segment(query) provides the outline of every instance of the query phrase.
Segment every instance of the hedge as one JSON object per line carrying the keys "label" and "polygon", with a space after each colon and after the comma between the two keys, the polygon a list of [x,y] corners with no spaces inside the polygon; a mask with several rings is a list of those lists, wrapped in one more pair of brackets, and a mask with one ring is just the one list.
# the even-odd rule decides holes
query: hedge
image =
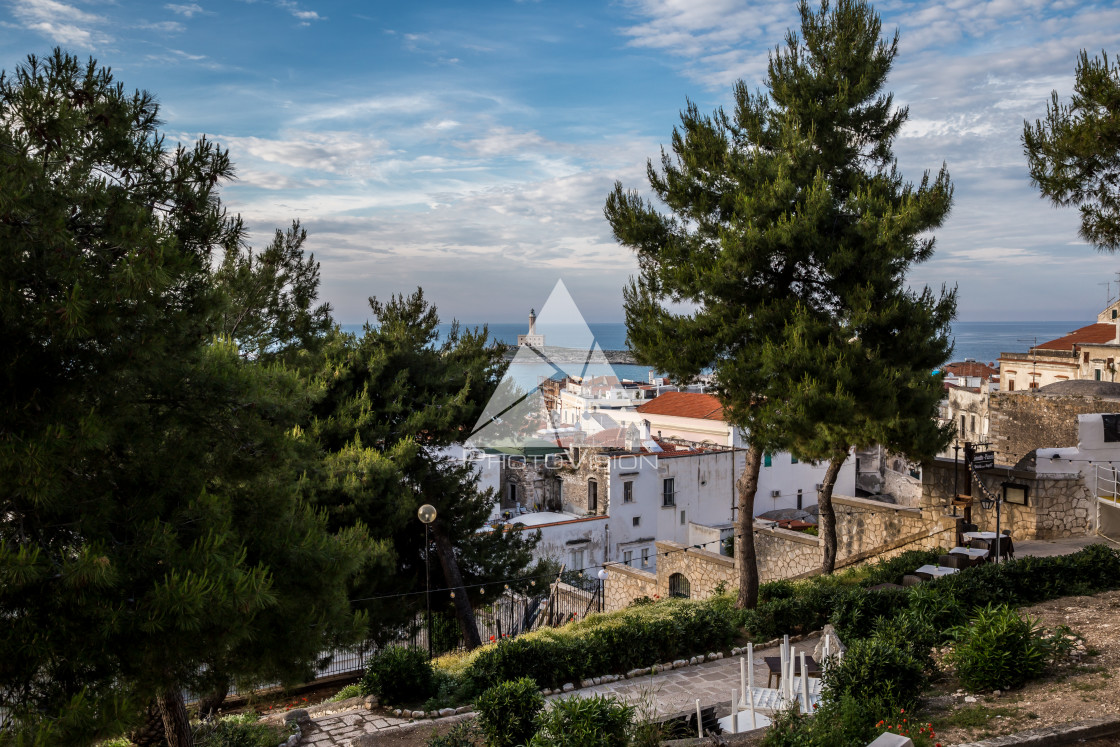
{"label": "hedge", "polygon": [[729,647],[736,633],[730,597],[716,597],[700,602],[676,599],[600,615],[556,629],[547,629],[504,640],[482,649],[464,669],[462,676],[476,693],[505,681],[529,676],[541,687],[552,687],[590,677],[617,673]]}

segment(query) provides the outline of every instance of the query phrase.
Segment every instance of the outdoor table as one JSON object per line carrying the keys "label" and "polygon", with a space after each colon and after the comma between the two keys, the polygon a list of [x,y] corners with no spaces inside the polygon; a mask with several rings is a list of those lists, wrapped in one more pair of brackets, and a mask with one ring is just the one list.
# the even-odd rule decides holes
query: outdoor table
{"label": "outdoor table", "polygon": [[950,554],[966,555],[971,559],[975,559],[985,557],[989,554],[989,550],[960,547],[956,547],[949,550]]}
{"label": "outdoor table", "polygon": [[924,573],[935,577],[939,577],[954,574],[959,572],[959,569],[943,566],[927,565],[922,566],[915,571],[915,573]]}
{"label": "outdoor table", "polygon": [[976,532],[971,532],[963,533],[962,536],[966,539],[978,539],[986,541],[994,541],[997,537],[1008,538],[1010,535],[997,535],[997,533],[988,531],[980,531]]}
{"label": "outdoor table", "polygon": [[[769,689],[772,678],[777,676],[778,680],[777,685],[781,686],[781,656],[775,657],[763,657],[763,660],[768,669],[768,677],[767,686]],[[815,677],[819,678],[821,675],[821,668],[818,662],[812,658],[807,656],[805,660],[806,664],[807,673],[809,677]],[[798,676],[801,674],[799,657],[794,657],[794,676]]]}

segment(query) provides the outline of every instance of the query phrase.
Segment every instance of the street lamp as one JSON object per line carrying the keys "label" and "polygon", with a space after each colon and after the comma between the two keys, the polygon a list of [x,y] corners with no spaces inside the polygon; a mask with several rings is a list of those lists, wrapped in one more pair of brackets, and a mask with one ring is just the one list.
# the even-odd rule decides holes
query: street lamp
{"label": "street lamp", "polygon": [[430,551],[429,528],[431,523],[436,519],[437,513],[435,507],[429,504],[424,504],[418,510],[418,518],[425,526],[425,559],[426,581],[427,632],[429,659],[433,657],[432,626],[430,595],[430,564],[429,557]]}
{"label": "street lamp", "polygon": [[994,505],[996,509],[996,515],[995,562],[998,564],[1000,560],[1001,519],[1001,514],[1000,507],[1002,502],[1001,498],[993,498],[986,490],[982,490],[980,501],[982,507],[986,510],[990,510]]}
{"label": "street lamp", "polygon": [[604,583],[608,577],[608,573],[605,568],[601,568],[597,574],[599,581],[599,610],[601,613],[604,609],[604,599],[603,595],[604,589]]}

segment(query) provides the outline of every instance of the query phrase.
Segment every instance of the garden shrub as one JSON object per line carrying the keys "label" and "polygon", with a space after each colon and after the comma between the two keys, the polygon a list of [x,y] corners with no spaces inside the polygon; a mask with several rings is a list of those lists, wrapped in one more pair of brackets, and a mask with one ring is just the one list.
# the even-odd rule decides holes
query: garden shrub
{"label": "garden shrub", "polygon": [[883,640],[871,638],[852,641],[840,660],[832,662],[823,673],[822,691],[824,700],[839,702],[846,693],[862,703],[887,702],[909,709],[916,701],[926,682],[922,664],[908,651]]}
{"label": "garden shrub", "polygon": [[898,713],[899,709],[880,698],[861,700],[850,694],[845,694],[837,700],[823,702],[813,715],[803,715],[796,709],[784,709],[773,714],[771,727],[767,731],[761,744],[765,747],[863,747],[875,739],[880,731],[876,724],[888,715]]}
{"label": "garden shrub", "polygon": [[577,697],[564,698],[553,702],[549,709],[538,716],[538,731],[529,743],[529,747],[623,747],[628,744],[630,727],[634,714],[634,708],[614,698],[597,695],[585,698]]}
{"label": "garden shrub", "polygon": [[1020,616],[1017,611],[1006,605],[981,608],[968,625],[955,628],[952,633],[956,641],[947,660],[955,667],[959,679],[966,688],[974,692],[1018,687],[1042,674],[1047,662],[1048,646],[1043,640],[1038,622]]}
{"label": "garden shrub", "polygon": [[526,744],[536,731],[536,717],[544,706],[544,700],[536,683],[527,677],[516,680],[503,682],[483,692],[475,701],[478,724],[490,747],[513,747]]}
{"label": "garden shrub", "polygon": [[774,600],[789,599],[797,594],[798,590],[793,581],[785,579],[779,579],[760,584],[758,590],[758,599],[759,605],[764,605]]}
{"label": "garden shrub", "polygon": [[502,681],[530,677],[542,686],[554,687],[560,684],[609,673],[623,673],[632,669],[728,647],[736,633],[728,598],[719,597],[702,602],[672,600],[590,617],[557,629],[547,629],[505,640],[483,648],[463,671],[463,678],[472,692],[480,692]]}
{"label": "garden shrub", "polygon": [[376,695],[384,702],[399,703],[424,701],[435,693],[435,681],[432,667],[426,651],[413,647],[390,646],[379,651],[371,658],[360,685],[362,693]]}
{"label": "garden shrub", "polygon": [[942,642],[943,633],[921,614],[912,609],[907,609],[892,618],[881,617],[876,621],[871,639],[894,646],[907,652],[916,659],[927,673],[934,673],[936,666],[931,650]]}
{"label": "garden shrub", "polygon": [[461,722],[453,726],[445,735],[434,734],[426,741],[426,747],[477,747],[481,740],[478,725],[472,720]]}
{"label": "garden shrub", "polygon": [[888,559],[883,559],[858,569],[864,574],[860,584],[866,587],[886,583],[901,584],[902,577],[923,565],[936,563],[940,553],[938,550],[910,550]]}
{"label": "garden shrub", "polygon": [[892,618],[907,606],[909,599],[908,589],[886,589],[874,591],[856,587],[850,589],[844,594],[836,596],[830,621],[843,641],[847,641],[869,636],[876,621],[882,617]]}
{"label": "garden shrub", "polygon": [[260,723],[256,713],[241,714],[203,720],[192,724],[195,747],[274,747],[288,737],[288,732],[276,726]]}

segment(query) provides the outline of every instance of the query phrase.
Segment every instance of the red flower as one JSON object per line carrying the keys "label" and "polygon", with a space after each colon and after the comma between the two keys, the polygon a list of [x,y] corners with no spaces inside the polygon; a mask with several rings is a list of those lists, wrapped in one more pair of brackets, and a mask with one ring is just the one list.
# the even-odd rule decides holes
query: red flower
{"label": "red flower", "polygon": [[489,638],[490,641],[493,642],[495,641],[495,636],[493,635],[492,634]]}
{"label": "red flower", "polygon": [[812,706],[815,711],[818,707],[819,707],[817,703],[814,703]]}
{"label": "red flower", "polygon": [[904,708],[900,708],[900,714],[906,713]]}

